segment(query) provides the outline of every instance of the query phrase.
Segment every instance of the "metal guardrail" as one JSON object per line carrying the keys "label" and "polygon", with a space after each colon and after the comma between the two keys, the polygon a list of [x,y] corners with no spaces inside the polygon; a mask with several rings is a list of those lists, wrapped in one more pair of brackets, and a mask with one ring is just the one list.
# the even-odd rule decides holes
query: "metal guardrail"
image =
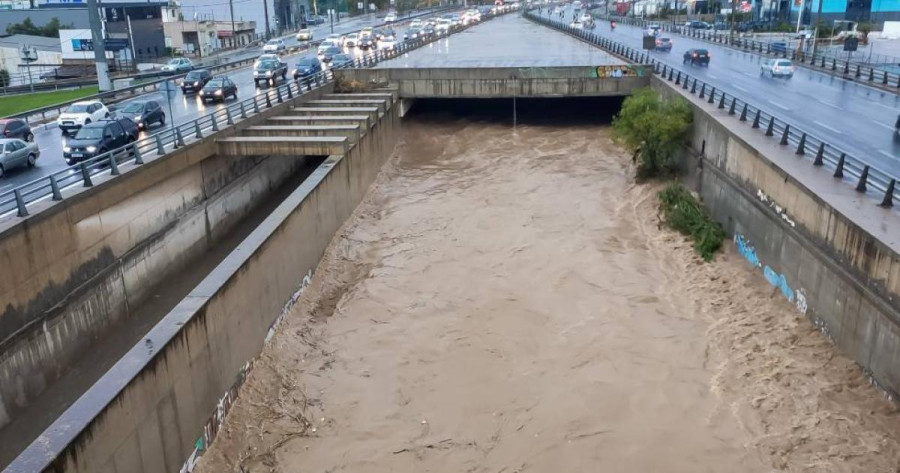
{"label": "metal guardrail", "polygon": [[[791,59],[813,68],[845,78],[850,78],[893,89],[900,89],[900,73],[891,72],[872,65],[866,65],[856,62],[836,58],[827,51],[812,54],[798,48],[773,48],[771,42],[749,39],[727,34],[720,34],[713,31],[690,28],[686,26],[665,23],[660,25],[662,31],[679,34],[688,37],[774,57]],[[612,19],[631,25],[643,27],[653,22],[636,18],[607,16],[603,19]]]}
{"label": "metal guardrail", "polygon": [[663,79],[678,85],[712,104],[718,104],[718,109],[727,109],[730,116],[739,115],[738,121],[745,123],[750,122],[752,128],[764,130],[766,136],[780,139],[780,144],[792,147],[797,155],[803,157],[813,156],[812,165],[832,169],[834,178],[855,182],[855,189],[861,193],[873,190],[883,195],[880,206],[892,208],[894,199],[900,199],[900,189],[896,187],[897,177],[880,170],[832,143],[799,128],[763,109],[672,66],[662,63],[645,52],[601,36],[591,31],[573,27],[529,12],[526,16],[535,21],[565,32],[636,63],[651,65],[654,73]]}
{"label": "metal guardrail", "polygon": [[[373,51],[350,63],[323,71],[311,76],[297,80],[291,80],[254,97],[230,104],[224,108],[187,122],[161,130],[153,135],[83,161],[0,194],[0,219],[14,213],[19,217],[29,216],[29,206],[48,200],[57,201],[64,199],[63,191],[77,187],[92,187],[94,178],[103,175],[120,175],[123,166],[139,166],[150,160],[154,160],[171,152],[245,119],[273,106],[325,84],[333,80],[333,69],[370,67],[380,62],[394,58],[454,33],[466,29],[470,26],[460,26],[452,28],[450,33],[425,39],[408,40],[398,43],[391,49]],[[497,15],[486,15],[485,20]]]}

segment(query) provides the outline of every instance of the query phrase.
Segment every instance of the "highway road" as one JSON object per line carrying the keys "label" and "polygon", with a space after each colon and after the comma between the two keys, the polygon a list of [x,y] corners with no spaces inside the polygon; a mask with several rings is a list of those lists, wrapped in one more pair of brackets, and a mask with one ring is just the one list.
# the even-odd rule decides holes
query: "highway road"
{"label": "highway road", "polygon": [[[760,65],[763,59],[760,55],[731,49],[722,46],[671,34],[674,44],[671,52],[651,52],[656,59],[679,69],[685,70],[701,79],[787,120],[804,131],[821,137],[874,166],[895,176],[900,175],[900,140],[894,132],[894,125],[900,113],[900,96],[875,89],[859,83],[798,67],[792,79],[763,77],[760,73]],[[642,32],[640,28],[618,24],[613,32],[608,22],[598,21],[594,33],[639,49],[642,47]],[[711,52],[710,67],[683,65],[682,54],[690,48],[703,48]],[[547,28],[546,35],[559,34]],[[567,11],[567,20],[571,21],[572,13]]]}
{"label": "highway road", "polygon": [[[0,192],[4,192],[67,167],[62,152],[65,140],[54,122],[34,128],[35,141],[42,152],[35,168],[24,167],[8,170],[0,181]],[[173,123],[180,124],[224,107],[222,103],[204,103],[193,94],[183,95],[179,88],[169,94],[171,101],[171,114],[165,90],[150,92],[118,104],[117,107],[124,107],[128,102],[138,100],[157,100],[162,106],[166,114],[167,126]],[[265,93],[265,85],[258,89],[252,81],[252,70],[250,66],[225,73],[239,86],[238,96],[241,101],[255,94]],[[334,33],[347,33],[357,31],[364,27],[382,23],[381,19],[370,16],[359,20],[345,20],[334,26]],[[321,40],[331,33],[331,25],[325,24],[313,27],[314,40]],[[290,72],[295,67],[297,59],[313,52],[303,52],[286,56]],[[231,60],[262,54],[262,46],[254,50],[234,54]],[[402,40],[402,33],[409,22],[405,20],[395,24],[393,28]],[[149,130],[141,132],[142,139],[164,128],[154,124]],[[283,37],[288,47],[299,45],[294,35]],[[346,48],[346,53],[357,56],[365,53],[357,48]]]}

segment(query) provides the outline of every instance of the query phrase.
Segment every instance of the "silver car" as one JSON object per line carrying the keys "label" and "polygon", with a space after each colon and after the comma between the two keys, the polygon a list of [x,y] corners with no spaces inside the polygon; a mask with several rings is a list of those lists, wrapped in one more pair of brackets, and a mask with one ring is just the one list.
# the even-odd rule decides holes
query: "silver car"
{"label": "silver car", "polygon": [[0,139],[0,178],[7,171],[16,167],[23,166],[33,167],[37,159],[40,155],[40,151],[36,143],[32,142],[25,142],[19,139]]}

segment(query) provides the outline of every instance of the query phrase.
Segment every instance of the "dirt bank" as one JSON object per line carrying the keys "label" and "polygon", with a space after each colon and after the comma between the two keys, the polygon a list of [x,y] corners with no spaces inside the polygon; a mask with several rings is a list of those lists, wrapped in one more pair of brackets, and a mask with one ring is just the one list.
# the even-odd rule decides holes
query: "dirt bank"
{"label": "dirt bank", "polygon": [[900,461],[898,412],[871,387],[858,370],[730,249],[712,264],[703,264],[683,238],[658,226],[653,186],[632,186],[629,159],[609,141],[606,127],[510,127],[426,115],[405,126],[401,147],[363,204],[332,243],[309,288],[258,361],[214,445],[201,461],[201,472],[590,472],[896,472]]}

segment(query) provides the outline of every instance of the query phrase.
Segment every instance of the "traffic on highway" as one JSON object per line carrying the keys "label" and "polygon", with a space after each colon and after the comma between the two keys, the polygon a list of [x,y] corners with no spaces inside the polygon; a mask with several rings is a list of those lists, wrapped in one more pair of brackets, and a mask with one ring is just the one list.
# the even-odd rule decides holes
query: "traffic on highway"
{"label": "traffic on highway", "polygon": [[[840,143],[849,152],[866,159],[871,164],[895,175],[900,173],[900,97],[896,94],[871,87],[864,84],[795,65],[788,59],[775,59],[750,52],[737,50],[721,45],[683,36],[664,33],[652,24],[644,28],[594,18],[591,32],[641,50],[644,36],[655,36],[657,47],[648,52],[659,62],[679,68],[688,68],[691,74],[731,94],[740,96],[805,129]],[[539,7],[542,15],[583,29],[586,24],[581,18],[584,13],[577,5],[548,6]]]}
{"label": "traffic on highway", "polygon": [[[0,192],[8,191],[103,153],[223,108],[235,100],[262,94],[270,87],[292,80],[300,80],[333,67],[351,67],[354,60],[371,51],[390,49],[400,42],[430,36],[440,36],[448,32],[441,24],[468,24],[481,20],[476,9],[442,12],[414,19],[384,23],[380,19],[368,18],[333,26],[322,24],[283,38],[276,38],[257,48],[258,57],[252,65],[220,74],[192,67],[190,62],[180,61],[173,65],[172,74],[188,72],[184,78],[163,83],[158,90],[109,106],[98,99],[72,103],[55,121],[42,125],[30,126],[21,119],[0,120],[0,131],[6,131],[4,138],[19,141],[30,148],[35,144],[36,151],[23,160],[15,160],[15,165],[0,166]],[[123,118],[131,122],[133,127],[107,125]]]}

